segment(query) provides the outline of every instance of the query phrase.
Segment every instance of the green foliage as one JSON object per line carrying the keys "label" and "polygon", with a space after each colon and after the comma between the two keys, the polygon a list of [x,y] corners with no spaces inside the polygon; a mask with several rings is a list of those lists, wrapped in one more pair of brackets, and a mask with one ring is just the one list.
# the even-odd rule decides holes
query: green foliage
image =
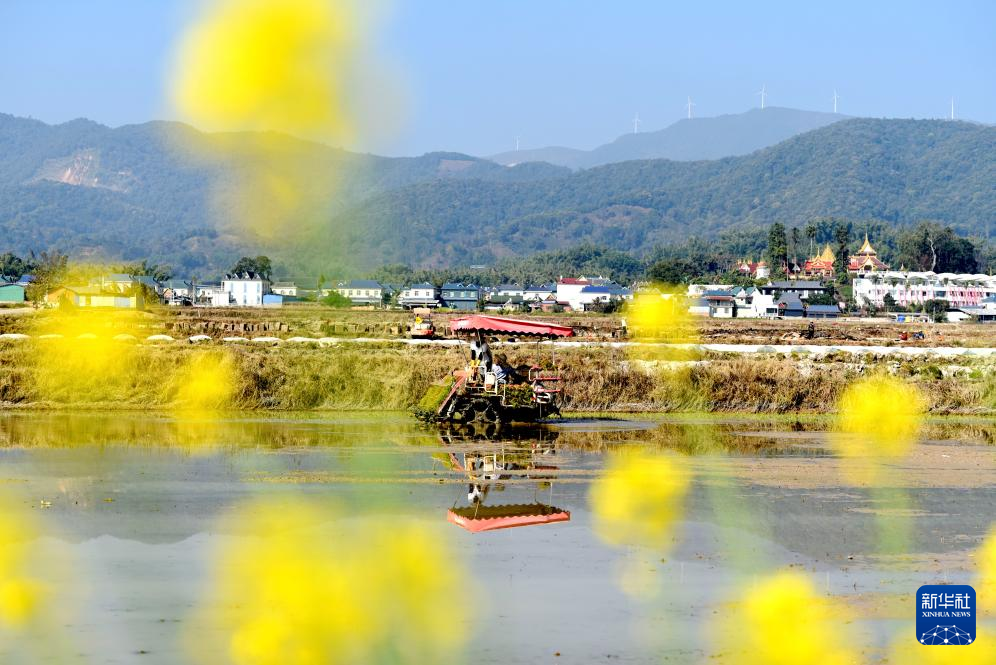
{"label": "green foliage", "polygon": [[[499,265],[536,253],[551,256],[587,240],[594,246],[637,254],[629,259],[657,261],[668,251],[651,248],[683,245],[686,258],[728,236],[737,240],[730,253],[759,257],[764,249],[765,229],[777,220],[815,228],[814,242],[833,242],[831,214],[853,221],[855,234],[869,229],[878,249],[898,255],[877,238],[927,218],[951,225],[956,233],[981,235],[996,214],[992,174],[996,160],[996,129],[990,126],[928,120],[846,119],[748,155],[712,161],[680,162],[649,160],[622,162],[575,172],[538,163],[510,168],[464,155],[441,152],[404,160],[358,155],[288,138],[287,146],[308,168],[302,186],[325,193],[331,184],[318,174],[335,174],[335,199],[324,209],[286,220],[287,232],[268,242],[255,237],[241,223],[248,210],[224,210],[232,219],[219,216],[218,199],[236,199],[245,186],[239,165],[256,159],[249,140],[235,147],[222,135],[205,135],[176,123],[152,123],[111,129],[83,120],[56,126],[0,115],[0,226],[8,249],[18,255],[55,247],[77,256],[99,250],[101,262],[134,262],[146,257],[172,265],[179,276],[217,274],[239,257],[265,252],[282,274],[315,274],[334,265],[337,279],[369,271],[380,265],[402,263],[418,270],[442,266]],[[82,152],[92,157],[98,181],[84,188],[58,182],[58,172]],[[551,265],[519,264],[520,280]],[[592,268],[632,273],[610,259]],[[700,265],[703,275],[725,272],[731,265]],[[296,231],[318,226],[317,236]]]}
{"label": "green foliage", "polygon": [[62,284],[68,269],[68,256],[57,251],[42,251],[34,260],[34,280],[26,289],[26,298],[36,305],[42,302],[46,294]]}
{"label": "green foliage", "polygon": [[146,258],[141,261],[134,264],[122,266],[118,271],[122,273],[134,276],[151,276],[156,280],[162,282],[167,281],[172,278],[172,269],[169,265],[150,263]]}
{"label": "green foliage", "polygon": [[883,298],[883,306],[886,312],[892,312],[896,311],[897,305],[895,298],[890,293],[886,293]]}
{"label": "green foliage", "polygon": [[961,273],[975,273],[978,267],[975,247],[970,240],[957,237],[951,227],[945,227],[935,222],[921,222],[915,228],[903,231],[898,238],[898,260],[910,270]]}
{"label": "green foliage", "polygon": [[664,258],[652,264],[647,272],[647,277],[654,282],[667,285],[676,285],[689,283],[689,281],[701,275],[698,265],[689,259],[677,258]]}
{"label": "green foliage", "polygon": [[923,306],[923,310],[926,314],[930,315],[932,320],[939,323],[945,321],[947,312],[948,304],[945,300],[932,299],[924,302]]}
{"label": "green foliage", "polygon": [[788,251],[785,226],[780,222],[776,222],[769,228],[767,251],[768,262],[773,275],[779,276],[783,276],[788,262]]}
{"label": "green foliage", "polygon": [[25,274],[30,273],[34,268],[34,264],[33,260],[19,257],[10,252],[5,252],[0,258],[0,278],[5,278],[17,281]]}
{"label": "green foliage", "polygon": [[250,257],[244,256],[238,260],[231,270],[230,273],[239,273],[252,272],[263,276],[269,278],[272,270],[272,264],[270,258],[264,255],[260,255],[255,257]]}
{"label": "green foliage", "polygon": [[848,266],[850,254],[848,250],[848,246],[851,239],[852,227],[851,223],[839,222],[834,225],[834,239],[837,245],[835,254],[834,265],[834,272],[838,283],[844,283],[848,281]]}
{"label": "green foliage", "polygon": [[370,277],[382,283],[395,284],[406,284],[427,282],[439,285],[446,282],[471,283],[482,285],[495,285],[503,283],[535,284],[548,283],[560,276],[604,276],[626,284],[643,277],[646,271],[646,264],[641,260],[628,253],[588,243],[584,243],[567,249],[499,260],[495,265],[483,268],[457,267],[441,269],[419,269],[403,263],[385,265],[373,272]]}
{"label": "green foliage", "polygon": [[320,301],[323,305],[335,308],[347,308],[352,306],[352,301],[348,298],[333,290],[328,295],[321,298]]}

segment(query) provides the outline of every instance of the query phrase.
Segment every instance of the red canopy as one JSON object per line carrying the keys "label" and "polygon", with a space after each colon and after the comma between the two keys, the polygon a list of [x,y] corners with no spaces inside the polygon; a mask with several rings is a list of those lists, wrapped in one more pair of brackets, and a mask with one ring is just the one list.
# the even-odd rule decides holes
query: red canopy
{"label": "red canopy", "polygon": [[450,321],[450,328],[452,332],[473,332],[477,331],[500,334],[530,335],[560,337],[574,336],[573,329],[569,326],[562,326],[536,321],[531,321],[480,315],[471,315]]}
{"label": "red canopy", "polygon": [[471,532],[478,532],[560,522],[570,521],[570,512],[549,505],[536,503],[493,506],[472,506],[452,509],[448,511],[447,520]]}

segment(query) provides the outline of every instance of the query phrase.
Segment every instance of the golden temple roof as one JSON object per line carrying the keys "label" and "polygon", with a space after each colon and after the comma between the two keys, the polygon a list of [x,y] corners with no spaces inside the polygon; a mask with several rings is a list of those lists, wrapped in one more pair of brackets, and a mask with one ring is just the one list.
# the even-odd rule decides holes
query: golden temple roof
{"label": "golden temple roof", "polygon": [[857,254],[860,255],[865,255],[876,256],[877,253],[870,244],[869,239],[867,233],[865,235],[864,242],[862,246],[859,250]]}

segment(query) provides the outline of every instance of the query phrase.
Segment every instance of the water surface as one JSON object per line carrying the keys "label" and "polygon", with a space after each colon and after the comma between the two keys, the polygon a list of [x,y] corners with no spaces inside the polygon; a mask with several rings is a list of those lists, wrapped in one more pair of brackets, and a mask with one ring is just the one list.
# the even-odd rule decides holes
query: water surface
{"label": "water surface", "polygon": [[[209,564],[216,547],[248,536],[220,519],[232,507],[252,498],[302,496],[339,511],[328,533],[370,520],[414,520],[437,528],[469,570],[473,585],[464,602],[450,608],[453,629],[472,637],[458,662],[525,663],[557,662],[700,662],[708,659],[716,621],[738,594],[768,573],[787,568],[803,571],[825,592],[853,607],[862,619],[857,626],[873,663],[887,643],[913,630],[911,597],[922,583],[969,583],[975,573],[972,553],[989,529],[996,492],[996,448],[990,445],[996,426],[986,421],[930,424],[910,458],[892,462],[876,483],[855,482],[831,450],[821,423],[767,422],[755,419],[578,419],[548,426],[466,436],[423,429],[403,414],[334,414],[272,417],[176,418],[138,414],[22,414],[0,415],[0,483],[38,518],[46,541],[61,552],[59,603],[65,616],[66,663],[189,663],[183,641],[208,584]],[[611,455],[626,449],[678,457],[690,469],[693,480],[669,548],[609,544],[597,536],[588,494]],[[450,509],[538,503],[570,520],[473,534],[447,521]],[[37,662],[21,648],[0,642],[0,662]]]}

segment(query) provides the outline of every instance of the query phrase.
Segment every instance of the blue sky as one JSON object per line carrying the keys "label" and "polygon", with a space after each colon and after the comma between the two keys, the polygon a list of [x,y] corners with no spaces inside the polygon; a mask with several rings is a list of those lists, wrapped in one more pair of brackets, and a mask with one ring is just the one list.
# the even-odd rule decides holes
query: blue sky
{"label": "blue sky", "polygon": [[[757,90],[765,83],[771,105],[830,111],[833,89],[839,90],[841,113],[881,117],[942,117],[955,97],[957,117],[996,123],[996,3],[990,1],[864,2],[596,2],[556,0],[504,0],[500,2],[397,0],[371,38],[371,48],[403,84],[378,110],[385,120],[352,148],[391,154],[417,154],[430,150],[452,150],[484,155],[512,148],[518,134],[523,148],[555,144],[588,149],[631,129],[634,113],[639,113],[644,131],[662,128],[683,116],[686,96],[692,95],[698,116],[740,112],[758,104]],[[112,126],[169,117],[164,81],[174,39],[195,13],[195,0],[0,0],[0,111],[56,123],[84,116]]]}

